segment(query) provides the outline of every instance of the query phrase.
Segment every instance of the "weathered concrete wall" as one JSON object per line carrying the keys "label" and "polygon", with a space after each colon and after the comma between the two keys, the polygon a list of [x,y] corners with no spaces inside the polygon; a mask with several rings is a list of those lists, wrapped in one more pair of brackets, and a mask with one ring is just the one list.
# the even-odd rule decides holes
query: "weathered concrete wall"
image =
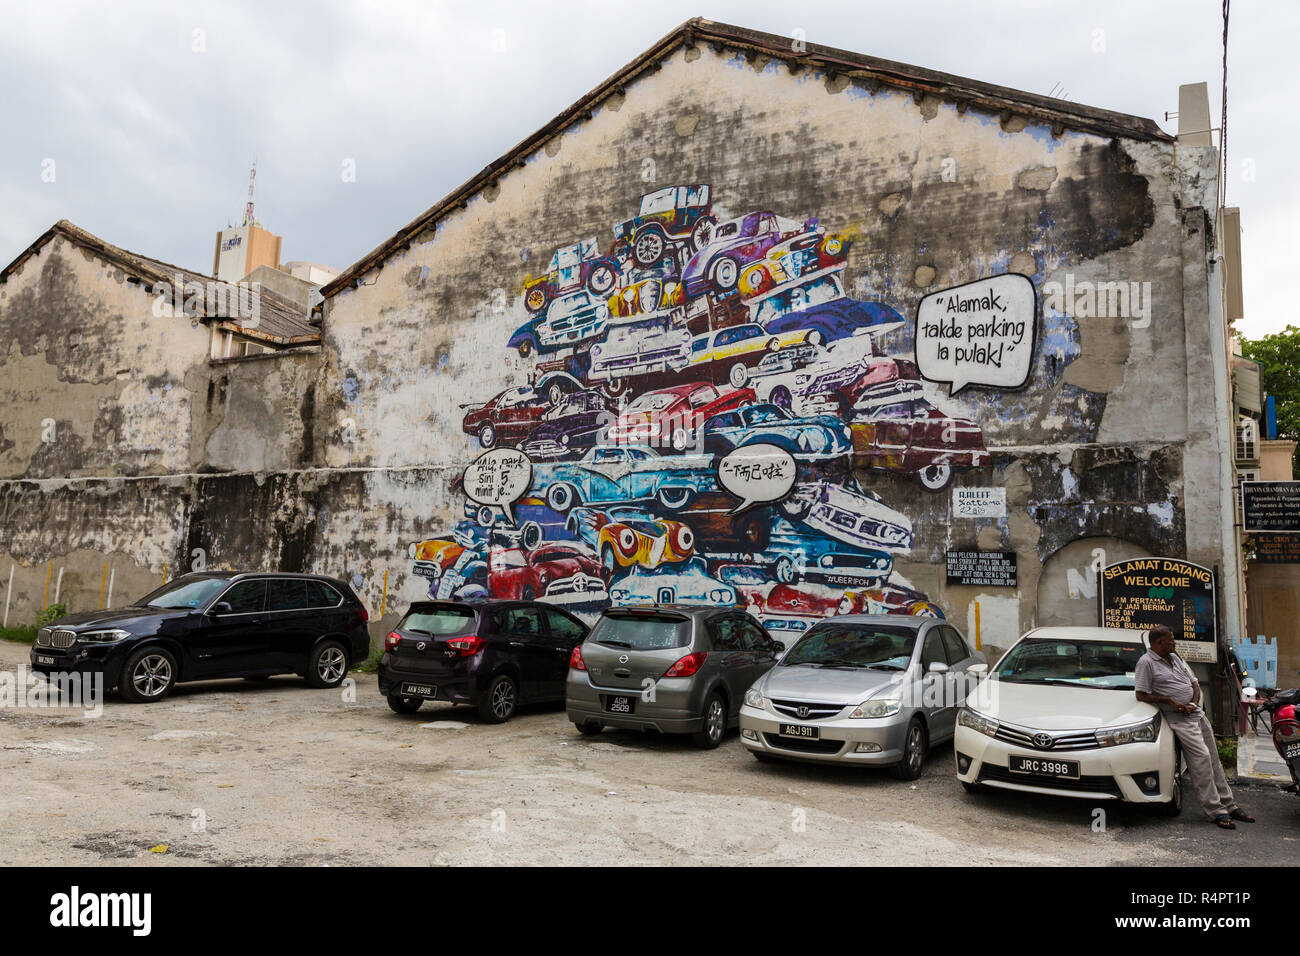
{"label": "weathered concrete wall", "polygon": [[[699,501],[672,504],[638,490],[575,503],[558,492],[596,472],[576,461],[596,439],[533,460],[532,482],[512,513],[585,570],[583,610],[597,609],[626,581],[684,598],[690,576],[705,592],[731,573],[731,593],[773,623],[835,613],[846,596],[854,609],[940,609],[970,633],[978,601],[985,645],[1002,648],[1035,621],[1077,620],[1081,597],[1062,584],[1080,549],[1104,540],[1117,554],[1169,553],[1212,565],[1221,548],[1209,338],[1203,205],[1213,192],[1213,155],[1154,142],[1116,140],[993,115],[809,70],[792,77],[784,65],[700,48],[678,52],[510,170],[409,247],[326,302],[321,354],[212,365],[144,353],[144,324],[121,313],[135,387],[169,369],[185,414],[152,416],[146,434],[183,434],[184,449],[165,459],[124,452],[41,464],[26,411],[3,460],[10,475],[236,471],[145,483],[90,520],[101,530],[92,544],[60,538],[84,491],[45,488],[57,508],[29,508],[26,525],[0,524],[0,547],[35,582],[51,557],[64,556],[80,604],[98,599],[103,550],[129,559],[133,583],[201,554],[209,567],[307,568],[349,578],[374,611],[431,593],[539,593],[487,563],[536,549],[468,504],[460,476],[486,445],[524,448],[553,396],[527,395],[529,427],[514,433],[503,416],[487,434],[475,407],[513,389],[541,388],[561,368],[595,393],[612,421],[635,399],[693,380],[713,384],[728,408],[763,404],[738,390],[721,361],[691,377],[680,367],[614,385],[593,375],[593,346],[613,343],[605,330],[553,351],[531,338],[568,292],[558,278],[534,315],[524,301],[556,252],[595,236],[593,258],[611,261],[616,286],[590,305],[597,312],[633,284],[657,277],[669,288],[719,249],[714,234],[668,241],[667,257],[641,266],[611,231],[636,216],[643,196],[676,184],[709,185],[708,213],[718,224],[764,210],[789,221],[782,233],[841,242],[822,265],[840,284],[836,301],[868,335],[872,370],[890,371],[879,387],[906,387],[918,409],[936,409],[941,447],[925,461],[884,453],[881,436],[899,423],[858,398],[829,412],[857,447],[819,456],[791,446],[800,486],[848,496],[857,514],[880,513],[908,533],[867,547],[776,504],[749,512],[777,542],[751,540],[725,522],[736,498],[705,514]],[[1036,332],[1026,381],[951,389],[918,373],[915,315],[922,296],[1004,273],[1033,282]],[[655,314],[699,339],[740,320],[778,329],[762,312],[767,295],[805,286],[802,275],[751,295],[714,285],[669,299]],[[0,294],[33,296],[18,309],[0,299],[0,318],[85,308],[104,281],[66,254]],[[948,586],[944,552],[981,549],[1016,552],[1018,588]],[[81,408],[122,395],[115,370],[66,383],[34,346],[10,360],[45,363],[23,395],[56,393]],[[655,523],[644,554],[600,568],[609,539],[589,522],[614,518]],[[882,560],[869,576],[829,581],[804,554],[829,542],[848,555]],[[1005,489],[1006,516],[954,517],[953,487]],[[1075,293],[1105,283],[1138,283],[1124,315]],[[666,446],[663,472],[703,483],[721,452],[697,468]],[[661,544],[678,524],[694,530],[694,545],[670,554]],[[956,473],[925,488],[922,472],[947,463]],[[14,599],[27,615],[40,603],[27,583]],[[856,338],[846,331],[823,334],[814,349]],[[816,415],[792,409],[803,433]],[[692,426],[690,442],[704,445],[706,428]],[[129,540],[151,535],[148,554]]]}
{"label": "weathered concrete wall", "polygon": [[[922,381],[925,397],[952,419],[975,422],[991,457],[954,478],[957,485],[1007,488],[1008,516],[995,519],[954,518],[950,491],[932,495],[897,469],[858,471],[859,484],[912,522],[913,546],[893,553],[891,581],[921,592],[961,624],[970,624],[977,598],[1001,645],[1036,620],[1042,561],[1079,537],[1112,536],[1138,551],[1179,554],[1210,563],[1219,552],[1217,483],[1210,460],[1185,454],[1188,440],[1202,441],[1215,415],[1207,362],[1205,237],[1190,232],[1185,197],[1198,200],[1213,181],[1212,157],[1185,153],[1177,169],[1169,144],[1113,140],[960,109],[952,104],[806,71],[792,79],[783,65],[700,49],[678,52],[657,72],[595,109],[590,119],[561,134],[437,225],[437,230],[326,303],[326,359],[318,395],[317,464],[386,467],[434,464],[458,471],[482,451],[484,443],[466,432],[464,407],[545,379],[547,359],[582,363],[597,334],[572,351],[524,356],[506,343],[532,320],[521,293],[526,277],[544,275],[551,252],[594,235],[600,256],[611,253],[612,228],[634,216],[643,195],[672,184],[709,184],[718,221],[765,209],[797,222],[816,215],[822,232],[850,242],[841,281],[850,299],[888,305],[908,323],[876,337],[878,355],[914,358],[914,314],[922,295],[1008,271],[1031,278],[1040,306],[1032,365],[1024,388],[971,388],[952,398],[939,382]],[[1015,550],[1021,579],[1018,589],[947,587],[944,551],[975,548]],[[1124,316],[1062,296],[1058,290],[1135,282],[1139,297]],[[464,518],[464,499],[429,498],[424,538],[443,541]],[[649,379],[631,387],[623,401],[669,382]],[[546,484],[534,461],[533,495]],[[1193,503],[1198,515],[1193,536],[1187,514]],[[648,273],[624,273],[619,287]],[[711,568],[726,561],[702,550]],[[857,430],[862,415],[843,416]],[[1197,366],[1189,388],[1189,354]]]}
{"label": "weathered concrete wall", "polygon": [[61,237],[56,237],[0,287],[0,407],[0,477],[53,477],[160,474],[194,470],[200,450],[192,448],[197,383],[190,373],[203,370],[209,346],[209,329],[186,318],[159,317],[154,314],[155,297],[149,290]]}

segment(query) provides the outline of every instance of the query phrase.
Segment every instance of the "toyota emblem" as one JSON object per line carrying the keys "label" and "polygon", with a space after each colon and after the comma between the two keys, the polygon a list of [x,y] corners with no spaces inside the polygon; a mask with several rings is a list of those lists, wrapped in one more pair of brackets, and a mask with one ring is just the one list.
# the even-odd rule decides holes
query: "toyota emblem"
{"label": "toyota emblem", "polygon": [[1032,742],[1037,749],[1050,749],[1054,746],[1055,740],[1051,735],[1039,732],[1033,735]]}
{"label": "toyota emblem", "polygon": [[619,658],[619,663],[624,664],[629,663],[629,656],[625,654],[621,654]]}

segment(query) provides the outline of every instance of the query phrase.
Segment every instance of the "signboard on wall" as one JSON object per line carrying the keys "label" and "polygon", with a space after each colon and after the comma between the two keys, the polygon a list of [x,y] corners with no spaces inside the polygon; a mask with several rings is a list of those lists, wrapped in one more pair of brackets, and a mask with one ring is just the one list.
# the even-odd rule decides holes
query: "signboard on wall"
{"label": "signboard on wall", "polygon": [[1243,530],[1248,533],[1269,532],[1300,532],[1300,481],[1241,481],[1243,521]]}
{"label": "signboard on wall", "polygon": [[1018,587],[1016,551],[947,551],[946,556],[947,584],[989,587]]}
{"label": "signboard on wall", "polygon": [[1255,538],[1254,561],[1260,563],[1287,564],[1300,564],[1300,534],[1288,533],[1267,533]]}
{"label": "signboard on wall", "polygon": [[1006,489],[1001,487],[955,487],[953,491],[952,508],[952,518],[999,518],[1006,517]]}
{"label": "signboard on wall", "polygon": [[1181,559],[1162,557],[1134,558],[1108,566],[1103,570],[1100,592],[1102,626],[1145,631],[1158,624],[1164,624],[1172,630],[1177,641],[1177,652],[1187,661],[1214,662],[1217,658],[1217,620],[1215,576],[1213,571]]}

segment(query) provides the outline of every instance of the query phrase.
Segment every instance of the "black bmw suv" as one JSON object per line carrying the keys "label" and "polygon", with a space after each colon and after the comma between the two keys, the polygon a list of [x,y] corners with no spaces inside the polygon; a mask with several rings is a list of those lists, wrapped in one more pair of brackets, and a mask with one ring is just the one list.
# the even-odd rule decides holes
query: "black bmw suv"
{"label": "black bmw suv", "polygon": [[350,586],[335,579],[314,575],[279,573],[206,572],[183,575],[126,607],[70,614],[39,630],[30,656],[35,673],[103,672],[105,690],[116,686],[123,700],[149,703],[165,697],[177,682],[238,677],[255,679],[293,672],[305,677],[310,687],[337,687],[351,666],[369,656],[368,613]]}
{"label": "black bmw suv", "polygon": [[414,713],[427,699],[475,706],[484,720],[496,724],[510,719],[519,704],[563,700],[569,661],[574,648],[584,642],[589,629],[580,619],[553,605],[534,601],[502,600],[460,601],[440,600],[413,603],[395,629],[387,635],[378,673],[378,687],[396,713]]}

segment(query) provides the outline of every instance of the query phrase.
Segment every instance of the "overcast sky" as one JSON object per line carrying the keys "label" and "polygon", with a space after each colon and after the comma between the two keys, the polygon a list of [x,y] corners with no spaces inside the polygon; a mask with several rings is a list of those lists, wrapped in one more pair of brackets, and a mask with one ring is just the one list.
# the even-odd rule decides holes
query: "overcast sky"
{"label": "overcast sky", "polygon": [[[346,267],[685,20],[698,16],[849,49],[1025,90],[1152,118],[1172,132],[1179,83],[1209,81],[1214,125],[1219,125],[1222,20],[1219,0],[1138,3],[1113,0],[1074,3],[858,0],[656,0],[652,3],[568,2],[325,2],[89,3],[0,0],[0,83],[6,107],[0,149],[0,263],[7,263],[54,222],[64,217],[113,244],[205,272],[210,269],[215,230],[241,218],[250,162],[257,159],[256,218],[283,237],[282,258]],[[1295,270],[1294,224],[1300,216],[1293,166],[1300,135],[1293,117],[1300,4],[1238,0],[1232,6],[1229,59],[1228,203],[1242,207],[1246,335],[1257,336],[1293,322],[1283,289],[1267,285],[1267,275]],[[355,161],[356,182],[343,182],[343,161]]]}

